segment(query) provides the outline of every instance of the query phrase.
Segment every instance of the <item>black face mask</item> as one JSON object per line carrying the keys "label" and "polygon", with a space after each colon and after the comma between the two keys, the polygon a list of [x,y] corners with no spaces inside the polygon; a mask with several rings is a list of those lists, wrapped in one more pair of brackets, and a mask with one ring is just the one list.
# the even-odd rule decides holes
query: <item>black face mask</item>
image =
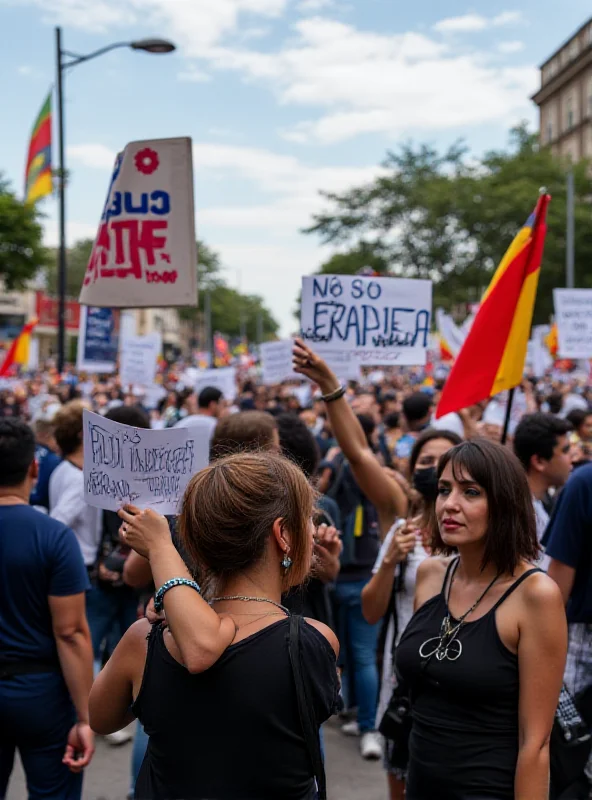
{"label": "black face mask", "polygon": [[437,470],[435,466],[416,470],[413,475],[413,487],[428,501],[435,501],[437,496],[438,484]]}

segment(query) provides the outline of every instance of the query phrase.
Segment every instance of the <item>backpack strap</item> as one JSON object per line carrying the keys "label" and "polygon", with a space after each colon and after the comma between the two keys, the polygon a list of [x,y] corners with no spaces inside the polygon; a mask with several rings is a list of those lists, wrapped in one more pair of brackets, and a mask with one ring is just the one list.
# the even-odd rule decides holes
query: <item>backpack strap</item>
{"label": "backpack strap", "polygon": [[295,685],[299,714],[308,753],[316,780],[318,793],[318,800],[326,800],[327,796],[326,789],[326,778],[320,744],[318,725],[314,717],[311,705],[308,701],[305,681],[302,669],[300,635],[303,617],[297,615],[290,615],[289,654]]}

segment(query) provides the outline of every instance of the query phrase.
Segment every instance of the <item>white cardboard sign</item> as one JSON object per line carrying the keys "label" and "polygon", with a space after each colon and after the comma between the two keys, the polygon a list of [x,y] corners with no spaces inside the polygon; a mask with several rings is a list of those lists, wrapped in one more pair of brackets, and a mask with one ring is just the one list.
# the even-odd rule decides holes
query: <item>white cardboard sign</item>
{"label": "white cardboard sign", "polygon": [[554,298],[555,316],[558,328],[558,354],[560,358],[569,359],[592,358],[592,289],[554,289],[553,294]]}
{"label": "white cardboard sign", "polygon": [[362,365],[425,365],[430,330],[432,295],[432,281],[391,278],[327,275],[302,277],[301,336],[312,348],[331,363],[338,354],[347,354],[347,359]]}
{"label": "white cardboard sign", "polygon": [[120,380],[123,387],[134,386],[149,387],[153,386],[158,364],[158,360],[162,345],[160,333],[153,333],[145,336],[135,336],[122,339],[120,358]]}
{"label": "white cardboard sign", "polygon": [[180,501],[191,476],[207,465],[209,445],[206,437],[200,441],[198,429],[174,428],[163,430],[138,429],[111,421],[101,416],[84,410],[83,427],[85,500],[90,506],[115,511],[129,503],[145,508],[152,508],[165,515],[178,513]]}
{"label": "white cardboard sign", "polygon": [[198,370],[195,382],[195,391],[197,395],[206,387],[213,387],[219,389],[222,393],[225,400],[232,401],[236,398],[236,367],[224,367],[221,368]]}
{"label": "white cardboard sign", "polygon": [[132,142],[117,156],[97,234],[80,295],[80,303],[85,305],[122,308],[184,306],[195,306],[197,302],[196,266],[197,260],[195,232],[191,141],[188,137]]}
{"label": "white cardboard sign", "polygon": [[293,340],[290,339],[263,343],[260,346],[260,351],[262,367],[262,382],[267,385],[279,384],[286,380],[301,380],[303,377],[293,372],[292,365],[292,360]]}

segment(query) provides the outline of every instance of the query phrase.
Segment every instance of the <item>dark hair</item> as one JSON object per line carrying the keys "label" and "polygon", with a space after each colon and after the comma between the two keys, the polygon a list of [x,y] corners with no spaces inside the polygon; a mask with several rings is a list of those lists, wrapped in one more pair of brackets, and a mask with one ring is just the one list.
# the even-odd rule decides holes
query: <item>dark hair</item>
{"label": "dark hair", "polygon": [[413,423],[418,422],[425,418],[429,414],[433,404],[432,397],[423,392],[416,392],[404,399],[402,407],[404,415],[409,423]]}
{"label": "dark hair", "polygon": [[223,393],[218,389],[214,387],[206,387],[200,391],[198,398],[198,407],[205,410],[213,402],[219,402],[223,397]]}
{"label": "dark hair", "polygon": [[[461,443],[442,455],[438,467],[439,480],[447,465],[451,464],[454,480],[461,480],[468,476],[485,490],[488,503],[488,517],[482,566],[493,563],[499,573],[512,575],[521,560],[533,562],[538,558],[540,548],[537,540],[535,516],[531,493],[524,470],[516,457],[508,448],[484,439],[478,439]],[[433,513],[430,523],[432,538],[432,549],[435,554],[451,555],[455,550],[444,543]]]}
{"label": "dark hair", "polygon": [[568,421],[561,419],[550,413],[537,412],[523,416],[517,426],[514,434],[513,443],[514,452],[526,470],[530,469],[532,456],[537,456],[549,461],[553,456],[553,451],[557,444],[558,437],[562,436],[571,431],[572,426]]}
{"label": "dark hair", "polygon": [[385,416],[383,421],[386,428],[391,430],[399,427],[400,421],[400,416],[399,412],[391,412]]}
{"label": "dark hair", "polygon": [[562,408],[563,404],[563,395],[558,392],[553,392],[547,399],[549,410],[552,414],[559,414]]}
{"label": "dark hair", "polygon": [[35,437],[31,428],[24,422],[18,419],[5,418],[0,420],[0,487],[13,487],[22,484],[35,457]]}
{"label": "dark hair", "polygon": [[210,456],[212,460],[234,453],[269,449],[273,441],[273,434],[277,429],[276,419],[266,412],[253,410],[231,414],[219,421],[214,431],[210,446]]}
{"label": "dark hair", "polygon": [[283,413],[276,417],[278,428],[281,448],[284,455],[292,460],[301,468],[308,480],[315,475],[321,457],[319,445],[303,420],[295,414]]}
{"label": "dark hair", "polygon": [[138,404],[133,406],[120,406],[112,409],[105,414],[105,418],[117,423],[126,425],[137,428],[149,429],[151,427],[150,418],[146,411]]}
{"label": "dark hair", "polygon": [[582,425],[583,425],[587,417],[592,415],[592,411],[589,409],[579,409],[575,408],[567,414],[565,418],[577,432]]}
{"label": "dark hair", "polygon": [[55,438],[62,454],[65,458],[75,452],[79,447],[82,441],[83,425],[83,413],[84,407],[81,402],[75,400],[67,403],[60,408],[56,414],[54,419],[55,433]]}
{"label": "dark hair", "polygon": [[261,562],[275,520],[280,519],[291,536],[290,556],[293,562],[292,568],[284,576],[284,589],[301,584],[307,576],[310,556],[309,527],[316,495],[300,469],[287,459],[277,454],[260,452],[234,454],[220,459],[193,476],[186,489],[179,519],[179,531],[182,544],[191,561],[196,564],[201,580],[225,579]]}
{"label": "dark hair", "polygon": [[462,443],[462,438],[455,432],[447,430],[442,430],[434,428],[430,428],[422,432],[417,438],[412,449],[409,460],[409,474],[413,475],[419,457],[423,448],[428,442],[441,439],[449,441],[452,447]]}
{"label": "dark hair", "polygon": [[186,388],[177,393],[176,398],[176,406],[178,410],[182,409],[185,403],[188,399],[190,397],[194,394],[194,390],[190,388]]}
{"label": "dark hair", "polygon": [[357,418],[361,425],[365,435],[369,447],[373,448],[371,437],[375,430],[376,424],[374,420],[370,415],[364,414],[356,414]]}

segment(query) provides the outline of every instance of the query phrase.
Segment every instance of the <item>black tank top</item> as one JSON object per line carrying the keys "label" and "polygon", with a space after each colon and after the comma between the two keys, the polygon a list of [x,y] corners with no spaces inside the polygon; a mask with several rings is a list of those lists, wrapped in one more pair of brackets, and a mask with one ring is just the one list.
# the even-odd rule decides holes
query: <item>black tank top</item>
{"label": "black tank top", "polygon": [[[135,790],[136,800],[305,800],[315,797],[315,784],[300,721],[288,648],[289,620],[281,620],[232,645],[212,667],[203,673],[192,675],[170,655],[163,639],[163,626],[155,626],[150,635],[143,682],[138,696],[132,708],[150,738]],[[303,624],[301,631],[302,664],[311,690],[310,702],[314,709],[319,726],[331,716],[337,706],[339,690],[335,654],[325,637],[309,624]]]}
{"label": "black tank top", "polygon": [[[463,626],[458,637],[463,651],[457,660],[430,658],[428,662],[420,656],[419,650],[427,639],[439,637],[442,621],[448,612],[445,593],[450,573],[458,565],[458,559],[449,564],[441,593],[430,599],[414,614],[401,639],[396,651],[396,670],[410,689],[412,704],[412,727],[409,744],[410,752],[406,800],[507,800],[513,800],[519,737],[518,713],[519,691],[518,658],[503,644],[498,633],[495,616],[496,610],[521,583],[538,569],[529,570],[513,583],[490,611],[482,617]],[[434,648],[428,647],[423,650],[424,655]]]}

